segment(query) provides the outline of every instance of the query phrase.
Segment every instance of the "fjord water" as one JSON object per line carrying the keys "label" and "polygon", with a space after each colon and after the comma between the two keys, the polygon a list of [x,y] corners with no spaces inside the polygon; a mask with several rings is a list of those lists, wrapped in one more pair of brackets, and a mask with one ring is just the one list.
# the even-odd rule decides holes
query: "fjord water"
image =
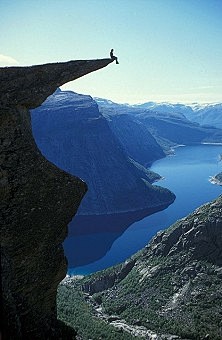
{"label": "fjord water", "polygon": [[155,162],[150,169],[161,175],[164,179],[155,184],[168,188],[176,195],[176,201],[166,209],[153,214],[135,222],[136,218],[130,213],[123,216],[119,215],[83,218],[80,217],[74,218],[70,226],[70,234],[64,244],[65,253],[68,259],[69,275],[81,274],[85,275],[108,267],[123,261],[139,250],[143,248],[158,231],[166,228],[172,224],[177,220],[184,217],[201,205],[219,196],[222,191],[222,187],[212,184],[209,180],[210,177],[222,171],[222,164],[219,157],[222,152],[222,145],[200,145],[196,146],[189,146],[176,148],[175,154]]}

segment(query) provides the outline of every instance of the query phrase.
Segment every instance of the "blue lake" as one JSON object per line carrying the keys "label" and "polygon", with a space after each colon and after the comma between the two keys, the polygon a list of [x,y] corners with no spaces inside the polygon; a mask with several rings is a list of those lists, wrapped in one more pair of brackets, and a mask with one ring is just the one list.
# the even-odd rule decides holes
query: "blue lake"
{"label": "blue lake", "polygon": [[151,169],[161,175],[164,179],[155,184],[169,189],[176,194],[176,199],[174,203],[164,210],[145,217],[141,219],[140,215],[130,213],[128,214],[99,217],[75,217],[71,223],[69,237],[65,240],[64,245],[65,253],[68,259],[69,273],[71,275],[81,274],[85,275],[106,268],[123,261],[145,246],[157,231],[165,229],[179,219],[187,215],[201,205],[219,196],[222,192],[222,187],[213,184],[209,182],[209,178],[222,171],[222,163],[219,159],[219,155],[222,154],[222,145],[201,145],[197,146],[180,147],[175,150],[175,155],[169,156],[154,163]]}

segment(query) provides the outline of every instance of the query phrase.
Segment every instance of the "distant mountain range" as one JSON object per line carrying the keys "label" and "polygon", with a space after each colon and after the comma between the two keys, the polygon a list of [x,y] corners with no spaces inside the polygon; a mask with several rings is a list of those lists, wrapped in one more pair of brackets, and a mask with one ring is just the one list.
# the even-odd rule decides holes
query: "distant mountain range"
{"label": "distant mountain range", "polygon": [[[222,143],[222,130],[215,127],[210,123],[211,119],[209,113],[205,113],[205,121],[210,126],[203,126],[195,121],[195,112],[199,112],[199,117],[204,108],[197,105],[193,107],[182,104],[171,104],[163,103],[161,104],[150,102],[138,105],[117,104],[107,100],[96,98],[95,99],[99,106],[101,113],[106,117],[113,132],[117,135],[126,151],[135,159],[145,165],[151,163],[156,159],[161,157],[161,152],[151,140],[152,136],[165,153],[169,153],[172,147],[180,144],[189,145],[203,143]],[[214,116],[214,121],[219,121],[222,117],[218,118],[218,110],[213,111],[216,106],[212,105],[211,116]],[[147,133],[151,133],[151,137],[148,138]],[[222,104],[218,105],[222,108]]]}
{"label": "distant mountain range", "polygon": [[191,121],[198,123],[202,126],[211,126],[216,127],[222,129],[222,103],[208,104],[199,104],[195,103],[188,105],[180,104],[160,103],[150,102],[145,103],[137,105],[133,105],[134,107],[139,108],[148,109],[160,113],[181,114]]}
{"label": "distant mountain range", "polygon": [[162,209],[174,201],[174,195],[166,189],[151,185],[155,180],[160,179],[159,175],[153,173],[146,168],[156,160],[165,157],[167,153],[172,152],[172,148],[181,144],[186,145],[205,143],[217,143],[222,142],[222,130],[212,127],[201,126],[197,123],[189,120],[185,115],[185,111],[191,115],[193,109],[184,105],[169,105],[163,104],[147,103],[133,106],[117,104],[107,100],[98,98],[93,99],[89,96],[77,94],[70,91],[62,91],[58,89],[54,94],[49,97],[40,107],[32,111],[32,122],[33,134],[37,144],[45,157],[62,169],[83,179],[88,184],[88,192],[85,196],[78,211],[79,215],[88,215],[107,214],[150,209],[154,211]]}
{"label": "distant mountain range", "polygon": [[[79,215],[93,215],[121,213],[131,211],[147,210],[153,212],[164,208],[174,201],[175,197],[169,190],[156,186],[150,185],[153,181],[161,177],[148,170],[127,155],[123,147],[116,136],[110,128],[107,121],[99,111],[97,103],[89,96],[81,95],[68,91],[64,91],[57,90],[54,94],[47,99],[42,106],[32,111],[32,122],[33,134],[39,148],[46,158],[62,169],[83,179],[88,184],[88,191],[84,198],[78,211]],[[165,156],[159,146],[158,146],[162,157]]]}

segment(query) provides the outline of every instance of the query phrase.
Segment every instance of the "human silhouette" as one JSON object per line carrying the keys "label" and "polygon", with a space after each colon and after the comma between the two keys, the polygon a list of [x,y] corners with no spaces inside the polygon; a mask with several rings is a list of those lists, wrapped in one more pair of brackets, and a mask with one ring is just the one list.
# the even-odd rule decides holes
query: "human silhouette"
{"label": "human silhouette", "polygon": [[110,53],[110,57],[111,59],[116,61],[116,64],[119,64],[117,57],[113,55],[113,51],[115,50],[111,49]]}

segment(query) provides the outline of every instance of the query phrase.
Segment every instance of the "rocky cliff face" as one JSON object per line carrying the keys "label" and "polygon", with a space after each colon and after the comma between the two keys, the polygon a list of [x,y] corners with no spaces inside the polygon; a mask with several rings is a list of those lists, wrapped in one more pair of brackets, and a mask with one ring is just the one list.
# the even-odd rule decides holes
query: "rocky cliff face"
{"label": "rocky cliff face", "polygon": [[215,176],[215,178],[217,182],[217,184],[222,185],[222,172],[218,174]]}
{"label": "rocky cliff face", "polygon": [[[123,329],[134,329],[137,324],[147,337],[151,331],[160,334],[156,339],[222,339],[221,311],[222,291],[222,195],[219,198],[196,209],[193,213],[177,222],[167,230],[163,232],[159,232],[145,248],[131,258],[128,262],[93,275],[75,283],[70,279],[70,289],[81,289],[86,293],[85,298],[90,294],[92,305],[96,302],[96,308],[100,310],[100,317],[104,319],[108,316],[122,324]],[[161,334],[174,334],[176,337],[166,336],[161,336]],[[124,276],[118,275],[127,266]],[[68,320],[72,323],[71,317],[67,316]]]}
{"label": "rocky cliff face", "polygon": [[60,85],[106,66],[113,60],[107,59],[99,60],[73,61],[62,63],[48,64],[29,67],[20,67],[0,68],[0,146],[1,150],[0,167],[0,189],[1,201],[0,205],[1,237],[1,296],[3,304],[2,337],[8,339],[28,339],[58,337],[56,333],[56,292],[58,284],[64,277],[66,273],[66,262],[63,251],[62,243],[67,234],[67,225],[75,214],[82,198],[86,191],[86,184],[78,178],[64,172],[45,159],[39,151],[32,136],[29,109],[39,106]]}
{"label": "rocky cliff face", "polygon": [[162,148],[157,142],[150,132],[147,126],[138,120],[137,117],[138,111],[140,111],[129,105],[120,104],[116,104],[111,101],[99,98],[96,98],[100,111],[107,120],[110,127],[113,132],[117,137],[121,143],[124,149],[131,158],[143,165],[148,166],[158,159],[165,157],[165,154]]}
{"label": "rocky cliff face", "polygon": [[[89,96],[82,95],[69,91],[57,91],[47,99],[40,107],[32,111],[32,118],[33,134],[40,149],[45,157],[61,168],[82,178],[88,184],[88,191],[83,200],[80,208],[78,212],[79,215],[89,215],[114,214],[124,212],[144,210],[155,211],[160,210],[172,203],[175,197],[169,190],[159,187],[150,185],[150,172],[134,161],[130,159],[119,141],[110,128],[106,120],[101,114],[95,101]],[[160,178],[155,173],[154,178]]]}

